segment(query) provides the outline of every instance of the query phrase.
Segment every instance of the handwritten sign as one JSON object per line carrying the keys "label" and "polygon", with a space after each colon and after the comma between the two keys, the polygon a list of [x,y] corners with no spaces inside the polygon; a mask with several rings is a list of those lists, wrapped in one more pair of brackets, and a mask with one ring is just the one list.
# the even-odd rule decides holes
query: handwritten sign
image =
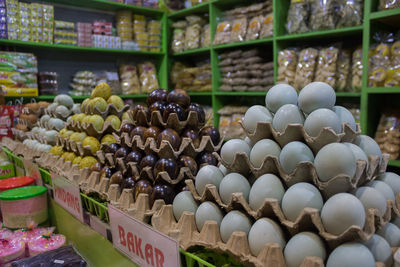
{"label": "handwritten sign", "polygon": [[65,178],[53,173],[51,173],[52,182],[53,186],[54,199],[56,203],[57,203],[83,223],[84,223],[83,209],[80,195],[80,191],[78,185],[77,185]]}
{"label": "handwritten sign", "polygon": [[26,176],[29,176],[35,179],[36,185],[43,185],[43,183],[39,169],[37,165],[30,160],[28,159],[23,159],[23,161],[25,169]]}
{"label": "handwritten sign", "polygon": [[173,267],[180,266],[179,246],[177,241],[157,231],[148,225],[141,222],[129,216],[111,205],[108,205],[108,209],[110,220],[110,226],[113,239],[113,244],[117,249],[128,257],[134,262],[141,266],[156,267]]}

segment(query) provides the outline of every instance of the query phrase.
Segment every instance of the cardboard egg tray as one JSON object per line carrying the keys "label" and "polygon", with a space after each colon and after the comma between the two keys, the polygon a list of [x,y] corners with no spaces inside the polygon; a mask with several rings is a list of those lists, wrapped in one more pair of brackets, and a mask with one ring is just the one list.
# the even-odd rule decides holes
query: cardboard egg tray
{"label": "cardboard egg tray", "polygon": [[[32,123],[28,120],[23,119],[19,118],[18,119],[17,121],[19,125],[20,124],[25,125],[29,128],[27,129],[31,129],[36,126],[38,122],[34,123]],[[39,119],[38,120],[39,122]]]}
{"label": "cardboard egg tray", "polygon": [[103,119],[107,119],[105,118],[110,115],[115,115],[119,118],[121,118],[124,112],[125,112],[129,109],[129,105],[127,105],[123,106],[119,111],[117,108],[114,104],[108,104],[104,112],[102,112],[96,107],[92,109],[91,108],[87,106],[81,107],[82,114],[83,113],[84,113],[88,115],[99,115],[103,117]]}
{"label": "cardboard egg tray", "polygon": [[83,147],[82,142],[77,142],[67,139],[69,138],[64,138],[59,136],[57,138],[57,145],[62,146],[64,150],[71,151],[78,155],[82,157],[87,156],[92,156],[96,157],[98,155],[97,154],[92,152],[90,148],[90,146],[84,146]]}
{"label": "cardboard egg tray", "polygon": [[166,122],[164,122],[162,114],[158,111],[153,111],[148,118],[148,116],[144,111],[138,111],[135,118],[132,114],[133,110],[130,110],[128,114],[135,125],[150,126],[157,126],[167,128],[171,128],[176,130],[179,132],[187,127],[196,128],[194,129],[203,127],[206,123],[199,122],[198,117],[196,112],[192,111],[189,112],[185,121],[180,121],[176,113],[171,113],[168,117]]}
{"label": "cardboard egg tray", "polygon": [[15,138],[21,141],[23,141],[28,138],[27,133],[21,130],[14,128],[12,128],[12,132],[14,137]]}
{"label": "cardboard egg tray", "polygon": [[35,110],[30,108],[29,106],[25,105],[22,110],[22,113],[25,114],[33,114],[37,116],[38,117],[39,117],[44,114],[45,114],[45,112],[47,108],[48,107],[39,107],[39,109]]}
{"label": "cardboard egg tray", "polygon": [[242,152],[236,154],[232,164],[229,164],[222,159],[217,153],[213,153],[225,167],[231,172],[237,172],[247,176],[250,172],[257,178],[262,175],[268,173],[279,175],[288,187],[299,182],[312,182],[322,192],[325,197],[328,197],[340,192],[346,192],[370,181],[376,176],[386,171],[387,164],[389,159],[389,155],[385,154],[382,156],[382,160],[377,156],[373,155],[369,155],[369,166],[367,170],[365,161],[358,160],[355,176],[352,178],[344,174],[338,175],[325,182],[320,181],[313,163],[309,162],[300,162],[292,173],[288,174],[284,172],[279,162],[278,158],[271,156],[267,156],[260,168],[254,168],[251,163],[247,154]]}
{"label": "cardboard egg tray", "polygon": [[262,139],[272,139],[276,141],[282,147],[290,142],[295,141],[299,141],[304,142],[316,153],[324,146],[331,143],[338,142],[352,142],[361,132],[360,125],[357,123],[355,132],[348,124],[342,124],[343,132],[339,134],[335,133],[331,128],[327,127],[323,128],[317,137],[312,137],[307,134],[304,129],[303,125],[297,124],[289,124],[286,128],[284,132],[278,132],[273,128],[272,123],[268,122],[259,122],[256,127],[255,131],[251,133],[246,130],[241,122],[239,122],[246,134],[251,140],[254,144],[258,141]]}
{"label": "cardboard egg tray", "polygon": [[[282,249],[277,243],[269,243],[264,246],[257,257],[251,254],[247,237],[244,232],[234,232],[225,244],[221,239],[218,223],[214,221],[206,221],[200,233],[196,226],[194,213],[184,212],[177,223],[172,210],[172,205],[164,205],[161,209],[154,214],[151,219],[152,226],[157,230],[179,241],[180,247],[185,250],[189,249],[193,247],[200,246],[210,249],[218,253],[226,253],[245,266],[268,267],[285,267],[286,265]],[[303,267],[324,267],[323,259],[316,257],[307,257],[300,266]],[[381,263],[377,263],[377,266],[385,266]]]}
{"label": "cardboard egg tray", "polygon": [[169,142],[163,139],[159,147],[154,138],[148,138],[144,143],[140,136],[135,136],[131,137],[128,133],[122,133],[121,136],[114,135],[117,141],[117,143],[122,144],[135,149],[137,148],[143,151],[147,154],[151,153],[155,153],[161,158],[177,158],[181,155],[186,155],[195,158],[197,154],[204,151],[211,152],[219,151],[222,145],[224,139],[221,138],[220,142],[215,146],[210,137],[211,136],[204,136],[201,138],[199,146],[195,147],[191,139],[189,138],[182,138],[179,148],[176,151]]}
{"label": "cardboard egg tray", "polygon": [[63,115],[55,112],[56,111],[51,111],[47,109],[45,110],[45,114],[46,114],[53,118],[58,118],[64,121],[70,116],[74,114],[73,113],[71,109],[67,109],[70,111],[68,113]]}
{"label": "cardboard egg tray", "polygon": [[78,132],[82,131],[87,133],[86,134],[89,136],[97,137],[98,138],[104,135],[105,134],[113,134],[111,133],[118,131],[111,124],[111,122],[107,121],[108,122],[104,122],[103,129],[100,131],[94,128],[93,124],[88,124],[77,122],[71,122],[67,123],[67,129]]}

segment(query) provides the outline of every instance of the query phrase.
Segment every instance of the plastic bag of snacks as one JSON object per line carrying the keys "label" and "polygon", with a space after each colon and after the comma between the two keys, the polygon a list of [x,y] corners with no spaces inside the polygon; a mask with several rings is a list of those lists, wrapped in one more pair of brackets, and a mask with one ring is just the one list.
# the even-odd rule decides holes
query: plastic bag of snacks
{"label": "plastic bag of snacks", "polygon": [[314,81],[314,76],[317,64],[317,60],[319,52],[317,49],[313,48],[307,48],[300,51],[298,59],[298,63],[296,69],[296,74],[294,82],[294,87],[298,90],[300,90],[308,84]]}
{"label": "plastic bag of snacks", "polygon": [[211,44],[211,37],[210,26],[211,25],[207,24],[203,26],[203,29],[201,39],[201,47],[209,47]]}
{"label": "plastic bag of snacks", "polygon": [[227,20],[218,23],[218,24],[214,38],[214,40],[213,44],[215,45],[228,43],[230,42],[230,38],[232,27],[232,22]]}
{"label": "plastic bag of snacks", "polygon": [[195,25],[191,25],[186,28],[185,37],[185,44],[184,48],[185,50],[196,49],[200,47],[201,27],[199,24],[193,24]]}
{"label": "plastic bag of snacks", "polygon": [[362,83],[363,64],[362,63],[362,48],[358,48],[353,52],[352,59],[352,73],[351,86],[353,90],[358,92],[361,91]]}
{"label": "plastic bag of snacks", "polygon": [[232,30],[230,36],[230,42],[243,42],[246,36],[247,23],[247,19],[246,17],[242,17],[234,20],[233,19],[232,26]]}
{"label": "plastic bag of snacks", "polygon": [[384,112],[381,116],[379,124],[375,135],[375,139],[382,151],[382,153],[389,154],[391,160],[395,160],[398,159],[400,151],[400,120],[399,122],[400,114],[396,111],[389,110]]}
{"label": "plastic bag of snacks", "polygon": [[185,30],[187,26],[187,22],[185,21],[177,21],[179,22],[175,22],[172,26],[174,28],[173,33],[172,41],[171,46],[171,50],[176,53],[184,51],[185,47]]}
{"label": "plastic bag of snacks", "polygon": [[324,82],[335,88],[336,82],[336,73],[339,50],[337,47],[333,46],[325,48],[324,48],[319,51],[318,64],[316,70],[314,81],[317,81]]}
{"label": "plastic bag of snacks", "polygon": [[389,9],[400,8],[400,0],[380,0],[379,3],[379,9],[382,10]]}
{"label": "plastic bag of snacks", "polygon": [[363,13],[362,14],[363,6],[363,1],[359,0],[340,0],[339,4],[338,13],[338,21],[336,27],[337,28],[354,26],[361,25]]}
{"label": "plastic bag of snacks", "polygon": [[264,20],[264,17],[262,16],[255,16],[257,17],[253,17],[249,22],[249,24],[246,36],[246,40],[255,40],[259,38],[260,34],[261,27]]}
{"label": "plastic bag of snacks", "polygon": [[335,5],[335,1],[333,0],[314,0],[311,4],[311,13],[309,22],[309,26],[312,31],[324,30],[333,29],[335,28],[335,15],[334,11],[336,10]]}
{"label": "plastic bag of snacks", "polygon": [[387,78],[387,71],[390,66],[390,44],[381,42],[381,43],[377,45],[373,52],[372,56],[370,57],[370,61],[371,67],[370,65],[369,80],[369,85],[375,87],[384,86],[385,81]]}
{"label": "plastic bag of snacks", "polygon": [[297,61],[297,54],[296,50],[292,49],[287,49],[279,52],[278,59],[278,75],[277,79],[279,83],[286,83],[292,85],[294,84],[295,77],[296,73]]}
{"label": "plastic bag of snacks", "polygon": [[273,36],[273,14],[271,13],[263,17],[263,19],[260,31],[260,39],[271,37]]}
{"label": "plastic bag of snacks", "polygon": [[142,91],[140,91],[140,86],[139,79],[137,74],[137,70],[136,66],[128,64],[124,64],[120,66],[119,71],[121,83],[122,94],[138,94]]}
{"label": "plastic bag of snacks", "polygon": [[143,93],[147,93],[151,92],[156,89],[159,88],[158,77],[157,79],[156,69],[153,63],[147,61],[143,63],[138,65],[139,73],[139,78],[141,86],[141,89]]}
{"label": "plastic bag of snacks", "polygon": [[309,6],[309,0],[291,0],[291,2],[287,16],[287,21],[286,28],[289,34],[310,32],[310,29],[308,25],[310,4]]}
{"label": "plastic bag of snacks", "polygon": [[336,85],[336,90],[339,91],[344,91],[349,88],[348,87],[351,62],[351,53],[347,50],[340,50],[338,55],[337,66],[337,72],[336,70],[337,75],[336,80],[337,78]]}

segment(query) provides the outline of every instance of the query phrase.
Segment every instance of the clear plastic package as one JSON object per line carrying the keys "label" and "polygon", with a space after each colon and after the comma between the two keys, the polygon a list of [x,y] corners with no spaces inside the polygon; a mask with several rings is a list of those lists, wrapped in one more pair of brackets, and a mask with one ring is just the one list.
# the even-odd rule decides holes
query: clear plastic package
{"label": "clear plastic package", "polygon": [[139,78],[141,85],[141,89],[143,93],[149,93],[158,88],[159,88],[158,78],[157,77],[155,65],[151,62],[148,61],[138,65],[140,66],[138,67],[139,71]]}
{"label": "clear plastic package", "polygon": [[260,31],[260,39],[271,37],[273,36],[273,13],[271,13],[263,17],[263,19]]}
{"label": "clear plastic package", "polygon": [[339,51],[339,52],[337,64],[337,72],[336,70],[337,75],[336,80],[337,78],[336,85],[336,90],[339,91],[346,91],[350,88],[348,88],[350,74],[351,60],[351,53],[347,50],[343,50],[343,49]]}
{"label": "clear plastic package", "polygon": [[185,50],[196,49],[200,47],[201,30],[201,26],[198,24],[195,24],[191,25],[186,28],[185,37],[185,47],[184,45]]}
{"label": "clear plastic package", "polygon": [[358,48],[353,52],[352,59],[352,73],[351,86],[353,90],[354,91],[361,92],[362,82],[363,67],[362,60],[362,48]]}
{"label": "clear plastic package", "polygon": [[185,47],[185,30],[181,29],[174,29],[173,34],[173,38],[171,46],[172,51],[176,53],[184,51]]}
{"label": "clear plastic package", "polygon": [[400,8],[400,1],[398,0],[380,0],[379,3],[379,10],[392,9],[396,8]]}
{"label": "clear plastic package", "polygon": [[289,34],[302,33],[309,32],[310,30],[309,25],[308,27],[309,13],[310,9],[309,0],[291,0],[290,6],[289,9],[287,16],[287,21],[286,28]]}
{"label": "clear plastic package", "polygon": [[287,49],[280,51],[278,57],[278,74],[277,81],[280,83],[286,83],[292,85],[294,85],[295,75],[296,77],[297,57],[297,51],[294,49]]}
{"label": "clear plastic package", "polygon": [[230,37],[230,42],[243,42],[246,36],[247,24],[247,18],[245,17],[241,17],[243,18],[240,18],[233,20],[232,25],[232,29]]}
{"label": "clear plastic package", "polygon": [[230,37],[232,26],[232,25],[231,21],[228,21],[226,20],[219,23],[218,24],[214,38],[213,44],[215,45],[229,43],[230,41]]}
{"label": "clear plastic package", "polygon": [[338,19],[336,27],[337,28],[346,27],[350,27],[360,25],[362,24],[363,12],[363,1],[359,0],[340,0],[339,5],[337,17],[338,15]]}
{"label": "clear plastic package", "polygon": [[262,16],[255,16],[257,17],[253,17],[249,22],[249,25],[247,30],[246,39],[247,40],[255,40],[259,38],[260,34],[261,26],[264,20],[264,17]]}
{"label": "clear plastic package", "polygon": [[336,6],[335,8],[336,2],[333,0],[313,0],[310,5],[311,9],[311,13],[309,21],[309,26],[312,31],[324,30],[335,29],[335,14]]}
{"label": "clear plastic package", "polygon": [[314,81],[314,77],[317,64],[317,60],[319,51],[317,49],[313,48],[308,48],[301,50],[298,57],[298,61],[294,83],[294,87],[298,90],[300,90],[308,84]]}
{"label": "clear plastic package", "polygon": [[330,47],[324,48],[319,51],[318,64],[316,70],[314,81],[318,81],[327,83],[328,84],[335,89],[336,85],[336,75],[337,63],[339,54],[339,50],[336,46],[332,46]]}
{"label": "clear plastic package", "polygon": [[210,26],[211,25],[207,24],[203,26],[202,36],[201,37],[201,47],[210,47],[211,43],[211,37]]}

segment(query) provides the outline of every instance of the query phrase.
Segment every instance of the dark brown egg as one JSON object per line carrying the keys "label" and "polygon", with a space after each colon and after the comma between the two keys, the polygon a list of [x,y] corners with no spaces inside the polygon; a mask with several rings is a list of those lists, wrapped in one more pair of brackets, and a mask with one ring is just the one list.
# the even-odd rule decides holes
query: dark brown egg
{"label": "dark brown egg", "polygon": [[129,134],[135,127],[133,124],[129,123],[126,123],[122,125],[120,129],[121,132],[124,132]]}
{"label": "dark brown egg", "polygon": [[158,102],[154,102],[149,108],[149,112],[151,117],[152,112],[159,111],[162,116],[163,114],[163,113],[167,105],[166,102],[162,102],[156,101]]}
{"label": "dark brown egg", "polygon": [[130,176],[131,177],[124,178],[121,184],[121,188],[123,189],[127,188],[128,189],[133,189],[135,188],[136,182],[134,178]]}
{"label": "dark brown egg", "polygon": [[100,175],[100,179],[105,178],[111,178],[111,177],[116,171],[116,169],[115,168],[105,167],[101,170]]}
{"label": "dark brown egg", "polygon": [[140,169],[144,169],[145,167],[149,167],[154,168],[155,165],[158,160],[158,157],[156,155],[152,154],[144,156],[140,163]]}
{"label": "dark brown egg", "polygon": [[140,136],[140,137],[142,141],[144,137],[144,133],[147,129],[146,127],[142,126],[138,126],[136,127],[130,132],[130,136],[132,137],[136,136]]}
{"label": "dark brown egg", "polygon": [[193,176],[196,176],[198,168],[196,161],[191,157],[190,156],[182,155],[178,158],[177,164],[178,162],[178,168],[187,167],[188,167]]}
{"label": "dark brown egg", "polygon": [[152,207],[155,201],[156,200],[160,199],[164,200],[165,204],[172,204],[174,197],[175,197],[175,193],[173,189],[170,185],[162,184],[158,184],[153,187],[152,192],[150,198],[150,207]]}
{"label": "dark brown egg", "polygon": [[116,152],[120,147],[118,144],[114,143],[112,144],[111,144],[104,146],[104,149],[105,153],[110,153],[115,154]]}
{"label": "dark brown egg", "polygon": [[181,89],[176,89],[168,93],[167,100],[168,103],[175,103],[185,108],[187,108],[190,104],[191,100],[190,97],[186,91]]}
{"label": "dark brown egg", "polygon": [[150,106],[154,103],[158,101],[162,102],[166,102],[167,100],[168,92],[165,90],[160,88],[160,89],[153,90],[149,95],[147,100],[148,102],[148,106]]}
{"label": "dark brown egg", "polygon": [[148,180],[142,179],[138,181],[137,182],[135,186],[135,192],[134,197],[136,201],[139,195],[139,194],[143,193],[148,194],[150,195],[152,191],[152,187],[151,183]]}
{"label": "dark brown egg", "polygon": [[147,122],[149,119],[149,111],[147,105],[143,104],[137,104],[132,111],[132,116],[137,126],[138,125],[143,126],[147,126]]}
{"label": "dark brown egg", "polygon": [[127,148],[126,147],[122,147],[118,149],[114,155],[114,156],[116,159],[119,158],[125,158],[127,155],[129,153]]}
{"label": "dark brown egg", "polygon": [[187,117],[186,111],[180,106],[177,104],[173,103],[169,103],[166,107],[163,113],[163,118],[164,122],[167,122],[169,115],[173,113],[177,114],[178,119],[181,121],[185,121]]}
{"label": "dark brown egg", "polygon": [[162,172],[167,172],[172,180],[177,178],[178,172],[178,168],[177,164],[174,159],[168,158],[163,158],[159,160],[156,162],[153,173],[155,178],[156,178],[159,173]]}
{"label": "dark brown egg", "polygon": [[197,155],[196,159],[198,166],[200,166],[204,164],[208,165],[212,165],[216,166],[218,165],[218,161],[216,157],[210,152],[207,152],[203,151]]}
{"label": "dark brown egg", "polygon": [[174,150],[178,150],[180,146],[181,143],[181,139],[179,135],[175,130],[169,128],[164,130],[158,135],[157,140],[157,144],[159,148],[163,140],[169,142]]}
{"label": "dark brown egg", "polygon": [[200,141],[200,138],[198,132],[192,129],[188,129],[184,130],[181,136],[184,138],[186,137],[191,139],[193,144],[195,148],[199,147],[201,139]]}
{"label": "dark brown egg", "polygon": [[124,178],[123,177],[122,173],[118,171],[118,172],[115,173],[111,176],[110,181],[111,184],[117,184],[121,185],[122,182]]}
{"label": "dark brown egg", "polygon": [[187,110],[187,114],[189,114],[189,112],[193,111],[197,113],[198,120],[200,123],[204,123],[205,121],[205,113],[203,107],[196,103],[191,103],[188,108]]}
{"label": "dark brown egg", "polygon": [[101,163],[99,162],[97,162],[91,166],[90,171],[92,172],[96,171],[97,172],[101,172],[102,168],[103,168]]}
{"label": "dark brown egg", "polygon": [[210,136],[211,140],[214,145],[218,145],[220,141],[220,134],[217,128],[216,128],[212,126],[205,126],[200,132],[200,138],[202,138],[204,136]]}
{"label": "dark brown egg", "polygon": [[141,151],[137,150],[134,150],[129,153],[128,154],[125,158],[125,163],[129,163],[130,162],[139,164],[141,162],[143,155]]}
{"label": "dark brown egg", "polygon": [[157,140],[157,138],[161,131],[160,128],[159,128],[155,126],[150,126],[152,127],[147,128],[145,132],[144,131],[143,140],[145,143],[148,138],[154,138],[152,139]]}

